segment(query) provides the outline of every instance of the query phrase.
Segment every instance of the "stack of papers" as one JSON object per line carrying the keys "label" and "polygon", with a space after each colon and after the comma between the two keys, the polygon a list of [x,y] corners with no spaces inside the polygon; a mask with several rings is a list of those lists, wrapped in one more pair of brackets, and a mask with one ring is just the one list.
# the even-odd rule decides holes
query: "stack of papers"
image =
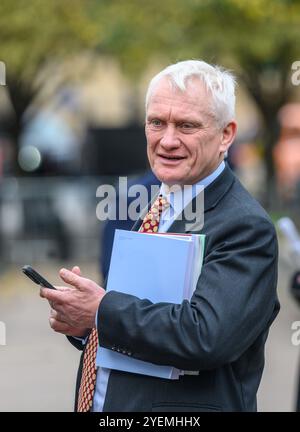
{"label": "stack of papers", "polygon": [[[200,275],[202,266],[205,240],[205,236],[193,234],[189,235],[164,233],[158,234],[149,234],[132,231],[116,230],[114,240],[106,291],[112,290],[136,296],[141,299],[147,299],[154,303],[166,302],[170,303],[181,304],[183,300],[190,300],[195,289]],[[169,365],[164,366],[138,360],[123,354],[99,346],[97,353],[96,366],[170,379],[178,379],[183,372]]]}

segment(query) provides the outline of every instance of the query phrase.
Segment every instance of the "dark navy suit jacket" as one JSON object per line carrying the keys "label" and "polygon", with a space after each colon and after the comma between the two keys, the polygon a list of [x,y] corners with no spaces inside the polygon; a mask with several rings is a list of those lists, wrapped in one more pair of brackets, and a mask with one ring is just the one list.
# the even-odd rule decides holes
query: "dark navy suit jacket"
{"label": "dark navy suit jacket", "polygon": [[[149,301],[115,291],[111,291],[105,295],[99,306],[98,319],[99,345],[110,349],[114,347],[138,359],[159,364],[167,364],[183,370],[199,371],[198,375],[184,375],[178,380],[168,380],[117,371],[111,371],[103,411],[253,411],[257,410],[256,395],[264,367],[264,347],[270,326],[279,311],[279,305],[276,293],[277,277],[277,241],[274,226],[262,207],[250,196],[227,165],[220,176],[205,189],[204,204],[204,227],[199,232],[206,235],[206,247],[203,268],[195,291],[190,302],[185,300],[180,304],[163,303],[153,304]],[[176,220],[170,227],[169,232],[185,233],[186,220]],[[142,221],[143,214],[133,229],[138,229]],[[80,383],[81,365],[77,376]]]}

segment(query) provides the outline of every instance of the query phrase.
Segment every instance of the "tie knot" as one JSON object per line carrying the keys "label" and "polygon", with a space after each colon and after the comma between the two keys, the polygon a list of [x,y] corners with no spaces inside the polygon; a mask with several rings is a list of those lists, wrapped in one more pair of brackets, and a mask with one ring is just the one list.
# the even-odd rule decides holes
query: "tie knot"
{"label": "tie knot", "polygon": [[164,197],[161,195],[159,195],[155,203],[154,204],[158,209],[160,213],[162,212],[170,206],[170,204],[168,200]]}

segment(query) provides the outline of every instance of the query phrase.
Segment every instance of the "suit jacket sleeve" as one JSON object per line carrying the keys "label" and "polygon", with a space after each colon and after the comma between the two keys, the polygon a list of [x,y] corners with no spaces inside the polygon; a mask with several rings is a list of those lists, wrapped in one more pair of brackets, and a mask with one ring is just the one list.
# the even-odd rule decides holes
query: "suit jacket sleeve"
{"label": "suit jacket sleeve", "polygon": [[274,310],[276,302],[277,262],[277,241],[274,227],[268,219],[261,216],[245,215],[224,223],[218,233],[207,239],[207,249],[201,274],[195,291],[190,301],[184,301],[180,304],[164,303],[154,304],[147,300],[114,291],[108,292],[100,303],[98,317],[99,344],[105,348],[119,347],[138,359],[158,364],[170,365],[185,370],[212,369],[235,360],[251,345],[261,333],[267,329],[274,317]]}
{"label": "suit jacket sleeve", "polygon": [[67,336],[67,338],[72,345],[79,350],[81,350],[81,352],[84,348],[84,343],[83,345],[82,340],[80,340],[71,336]]}

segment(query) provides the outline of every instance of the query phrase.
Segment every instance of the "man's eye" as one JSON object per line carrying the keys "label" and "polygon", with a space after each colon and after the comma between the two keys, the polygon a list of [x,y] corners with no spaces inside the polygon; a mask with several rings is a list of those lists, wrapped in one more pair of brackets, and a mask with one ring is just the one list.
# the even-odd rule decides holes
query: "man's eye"
{"label": "man's eye", "polygon": [[196,124],[190,123],[183,123],[179,125],[179,130],[180,130],[184,133],[192,133],[196,132],[199,128]]}
{"label": "man's eye", "polygon": [[191,129],[195,127],[193,124],[187,123],[183,123],[182,125],[181,123],[181,128],[186,129]]}
{"label": "man's eye", "polygon": [[162,122],[160,120],[156,119],[153,119],[149,122],[151,126],[158,127],[162,125]]}

